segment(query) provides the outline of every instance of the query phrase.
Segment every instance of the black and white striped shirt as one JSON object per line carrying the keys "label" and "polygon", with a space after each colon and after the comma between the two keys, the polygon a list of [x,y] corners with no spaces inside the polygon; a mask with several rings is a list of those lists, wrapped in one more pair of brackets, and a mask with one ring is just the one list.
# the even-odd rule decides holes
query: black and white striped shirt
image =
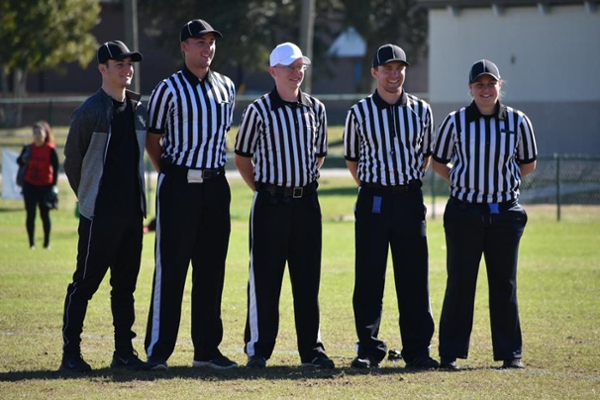
{"label": "black and white striped shirt", "polygon": [[357,176],[363,183],[378,183],[386,186],[407,184],[410,180],[421,180],[424,174],[424,158],[431,155],[434,130],[434,123],[430,104],[404,91],[397,104],[388,104],[376,92],[352,106],[346,118],[344,134],[345,160],[358,162]]}
{"label": "black and white striped shirt", "polygon": [[520,163],[527,164],[537,159],[537,149],[533,129],[530,121],[526,115],[520,111],[498,103],[495,113],[490,116],[482,116],[474,102],[468,106],[449,114],[440,126],[433,159],[444,164],[451,162],[453,166],[450,171],[451,189],[451,196],[467,202],[478,203],[494,203],[518,199],[521,178]]}
{"label": "black and white striped shirt", "polygon": [[235,154],[245,157],[254,157],[255,166],[254,173],[256,182],[271,184],[287,187],[296,187],[305,186],[319,178],[319,174],[317,158],[327,156],[327,123],[324,103],[311,96],[301,92],[297,103],[284,102],[274,88],[270,93],[264,95],[248,106],[244,113],[235,144]]}
{"label": "black and white striped shirt", "polygon": [[186,67],[159,83],[151,94],[148,105],[149,115],[148,127],[150,133],[163,135],[162,147],[163,149],[162,158],[170,159],[173,164],[198,169],[216,169],[224,166],[226,162],[226,137],[232,123],[235,99],[235,86],[228,77],[210,70],[205,78],[200,80]]}

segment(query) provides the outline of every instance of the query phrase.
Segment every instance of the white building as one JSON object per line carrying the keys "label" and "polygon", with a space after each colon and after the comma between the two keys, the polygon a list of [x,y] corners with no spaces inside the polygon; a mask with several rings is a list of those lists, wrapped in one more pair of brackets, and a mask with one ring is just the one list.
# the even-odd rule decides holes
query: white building
{"label": "white building", "polygon": [[504,102],[525,112],[531,119],[536,133],[540,155],[546,155],[554,153],[600,155],[600,1],[546,1],[506,0],[484,1],[480,0],[462,1],[431,0],[418,2],[429,9],[429,98],[438,124],[451,111],[471,102],[468,90],[468,74],[471,63],[486,57],[496,63],[504,81]]}

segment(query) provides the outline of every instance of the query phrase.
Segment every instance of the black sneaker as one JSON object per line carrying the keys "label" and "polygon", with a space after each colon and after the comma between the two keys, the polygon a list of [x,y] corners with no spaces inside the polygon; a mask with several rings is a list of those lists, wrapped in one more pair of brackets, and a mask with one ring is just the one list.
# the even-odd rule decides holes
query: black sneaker
{"label": "black sneaker", "polygon": [[439,363],[435,360],[428,356],[419,356],[411,361],[406,363],[406,368],[416,370],[426,370],[435,369],[439,368]]}
{"label": "black sneaker", "polygon": [[517,358],[514,359],[504,360],[502,368],[505,369],[523,369],[525,368],[523,363],[521,359]]}
{"label": "black sneaker", "polygon": [[110,368],[115,369],[143,370],[148,370],[149,368],[148,364],[139,359],[136,351],[135,350],[130,353],[126,354],[115,352],[113,354],[113,358],[111,363]]}
{"label": "black sneaker", "polygon": [[262,369],[266,367],[266,360],[264,357],[258,356],[254,356],[250,357],[246,365],[247,368],[258,369]]}
{"label": "black sneaker", "polygon": [[238,364],[235,362],[222,355],[208,360],[203,361],[199,361],[193,360],[193,367],[210,367],[216,369],[229,369],[238,367]]}
{"label": "black sneaker", "polygon": [[164,360],[159,360],[149,359],[146,363],[146,365],[148,370],[157,371],[166,371],[168,370],[168,366],[166,361]]}
{"label": "black sneaker", "polygon": [[303,362],[302,365],[304,367],[311,367],[323,369],[331,369],[335,368],[335,365],[333,361],[326,355],[322,353],[315,357],[309,362]]}
{"label": "black sneaker", "polygon": [[362,358],[356,357],[351,363],[351,368],[360,369],[379,368],[380,364],[376,362],[370,357]]}
{"label": "black sneaker", "polygon": [[439,368],[442,369],[450,371],[456,371],[460,370],[460,368],[457,363],[455,358],[451,358],[441,357]]}
{"label": "black sneaker", "polygon": [[91,372],[92,368],[86,361],[84,361],[80,353],[74,354],[63,354],[61,365],[59,370],[62,372],[71,373],[84,373]]}
{"label": "black sneaker", "polygon": [[391,361],[398,361],[403,359],[401,352],[401,351],[393,349],[392,349],[388,351],[388,360]]}

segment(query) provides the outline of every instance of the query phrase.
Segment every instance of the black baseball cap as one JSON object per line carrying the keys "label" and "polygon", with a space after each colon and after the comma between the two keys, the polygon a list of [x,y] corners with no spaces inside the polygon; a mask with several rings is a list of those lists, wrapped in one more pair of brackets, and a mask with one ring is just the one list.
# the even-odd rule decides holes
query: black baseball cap
{"label": "black baseball cap", "polygon": [[141,61],[143,58],[142,54],[136,51],[130,51],[128,47],[121,41],[116,40],[103,43],[97,50],[97,62],[100,64],[106,63],[110,59],[119,61],[124,59],[130,57],[132,61],[137,62]]}
{"label": "black baseball cap", "polygon": [[212,28],[210,24],[205,21],[201,19],[195,19],[187,22],[181,29],[179,37],[181,42],[189,38],[198,38],[203,36],[209,33],[212,33],[216,36],[222,38],[223,36],[220,32]]}
{"label": "black baseball cap", "polygon": [[483,75],[489,75],[495,79],[496,81],[500,81],[501,79],[499,71],[496,65],[492,62],[486,59],[482,59],[474,63],[471,68],[469,75],[469,83],[475,83],[479,77]]}
{"label": "black baseball cap", "polygon": [[410,65],[406,60],[406,55],[403,49],[396,45],[392,44],[387,44],[380,47],[379,48],[374,56],[372,63],[372,67],[377,67],[392,62],[401,62],[408,66]]}

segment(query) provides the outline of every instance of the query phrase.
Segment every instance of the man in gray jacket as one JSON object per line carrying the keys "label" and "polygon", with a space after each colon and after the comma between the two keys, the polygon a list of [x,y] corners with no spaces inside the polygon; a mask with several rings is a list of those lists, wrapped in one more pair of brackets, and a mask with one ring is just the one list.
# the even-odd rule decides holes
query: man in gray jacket
{"label": "man in gray jacket", "polygon": [[65,148],[64,168],[70,185],[78,199],[80,213],[77,264],[72,283],[68,286],[64,309],[63,334],[63,356],[60,370],[64,372],[89,372],[92,368],[81,356],[80,345],[84,319],[89,301],[97,290],[110,266],[111,272],[111,306],[113,318],[115,346],[111,368],[145,369],[145,363],[138,358],[131,341],[137,335],[131,330],[135,319],[134,293],[140,267],[143,235],[143,221],[146,211],[143,153],[145,144],[147,111],[139,101],[140,96],[128,90],[134,73],[133,62],[142,61],[142,54],[130,51],[122,41],[110,41],[101,45],[97,52],[98,68],[102,76],[102,87],[73,113]]}

